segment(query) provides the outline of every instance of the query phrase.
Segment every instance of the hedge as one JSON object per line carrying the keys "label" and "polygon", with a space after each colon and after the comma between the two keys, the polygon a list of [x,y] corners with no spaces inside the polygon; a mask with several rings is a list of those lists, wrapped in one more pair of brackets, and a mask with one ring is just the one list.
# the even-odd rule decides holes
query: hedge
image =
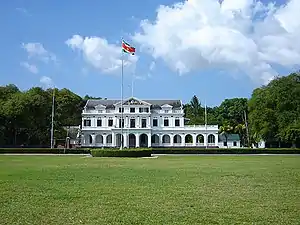
{"label": "hedge", "polygon": [[125,149],[121,150],[117,149],[91,149],[91,155],[94,157],[150,157],[152,152],[151,149]]}
{"label": "hedge", "polygon": [[6,153],[15,154],[90,154],[90,151],[91,150],[82,148],[83,149],[65,149],[53,148],[55,149],[47,148],[0,148],[0,154],[8,154]]}
{"label": "hedge", "polygon": [[199,148],[156,148],[152,149],[152,154],[300,154],[300,149],[298,148],[270,148],[268,149],[248,148]]}

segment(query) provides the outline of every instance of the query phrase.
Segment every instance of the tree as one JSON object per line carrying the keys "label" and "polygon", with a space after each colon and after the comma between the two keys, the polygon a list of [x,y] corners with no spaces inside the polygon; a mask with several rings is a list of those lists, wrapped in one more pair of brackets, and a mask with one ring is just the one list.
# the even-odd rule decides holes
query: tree
{"label": "tree", "polygon": [[204,109],[205,108],[201,107],[201,104],[197,96],[194,95],[189,104],[184,105],[185,117],[189,118],[190,120],[189,124],[203,124],[205,123],[204,118]]}
{"label": "tree", "polygon": [[228,123],[229,124],[233,126],[237,126],[239,124],[244,123],[244,111],[248,112],[248,100],[245,98],[234,98],[232,99],[225,99],[218,108],[217,112],[218,114],[218,120],[220,125]]}
{"label": "tree", "polygon": [[234,129],[231,125],[227,124],[222,125],[224,126],[220,126],[219,130],[219,134],[223,135],[225,138],[227,144],[228,141],[228,137],[232,132],[233,134]]}
{"label": "tree", "polygon": [[[245,146],[247,142],[246,129],[246,125],[242,123],[239,124],[234,127],[234,132],[238,134],[239,134],[239,136],[241,140],[241,145],[244,146]],[[248,145],[250,144],[249,142]]]}
{"label": "tree", "polygon": [[294,145],[298,142],[297,135],[299,131],[300,109],[300,73],[293,73],[285,77],[279,77],[270,82],[268,85],[255,89],[252,94],[251,98],[249,101],[249,122],[251,134],[255,134],[256,137],[251,139],[256,139],[259,137],[270,143],[276,144],[276,146],[289,145]]}

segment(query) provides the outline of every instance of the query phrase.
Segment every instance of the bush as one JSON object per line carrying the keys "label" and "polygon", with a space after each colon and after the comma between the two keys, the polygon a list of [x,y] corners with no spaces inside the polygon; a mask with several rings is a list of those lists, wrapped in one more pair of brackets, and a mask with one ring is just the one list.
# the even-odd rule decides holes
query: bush
{"label": "bush", "polygon": [[261,149],[255,148],[257,149],[249,148],[198,148],[155,148],[153,149],[152,150],[152,154],[300,154],[300,149],[286,148]]}
{"label": "bush", "polygon": [[117,149],[93,149],[89,151],[91,151],[91,155],[94,157],[150,157],[152,152],[151,149],[125,149],[121,150]]}
{"label": "bush", "polygon": [[0,154],[10,153],[11,154],[52,154],[89,154],[91,150],[87,149],[63,149],[53,148],[55,149],[47,148],[0,148]]}

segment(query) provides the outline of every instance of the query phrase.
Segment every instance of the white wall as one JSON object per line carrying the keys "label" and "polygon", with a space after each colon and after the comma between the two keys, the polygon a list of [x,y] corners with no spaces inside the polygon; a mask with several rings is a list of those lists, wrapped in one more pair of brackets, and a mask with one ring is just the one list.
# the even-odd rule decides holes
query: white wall
{"label": "white wall", "polygon": [[224,146],[224,142],[219,141],[218,146],[221,148],[228,148],[226,147],[231,148],[240,148],[240,141],[236,141],[236,144],[238,145],[234,146],[234,142],[233,141],[229,141],[227,142],[227,146]]}

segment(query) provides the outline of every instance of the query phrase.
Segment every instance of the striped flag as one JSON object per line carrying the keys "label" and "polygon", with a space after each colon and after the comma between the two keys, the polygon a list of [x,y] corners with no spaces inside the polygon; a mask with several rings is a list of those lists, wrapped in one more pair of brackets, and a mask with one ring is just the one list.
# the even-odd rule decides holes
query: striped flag
{"label": "striped flag", "polygon": [[122,41],[122,48],[123,52],[128,53],[132,55],[136,54],[135,53],[135,48],[133,47],[129,44],[123,40]]}

